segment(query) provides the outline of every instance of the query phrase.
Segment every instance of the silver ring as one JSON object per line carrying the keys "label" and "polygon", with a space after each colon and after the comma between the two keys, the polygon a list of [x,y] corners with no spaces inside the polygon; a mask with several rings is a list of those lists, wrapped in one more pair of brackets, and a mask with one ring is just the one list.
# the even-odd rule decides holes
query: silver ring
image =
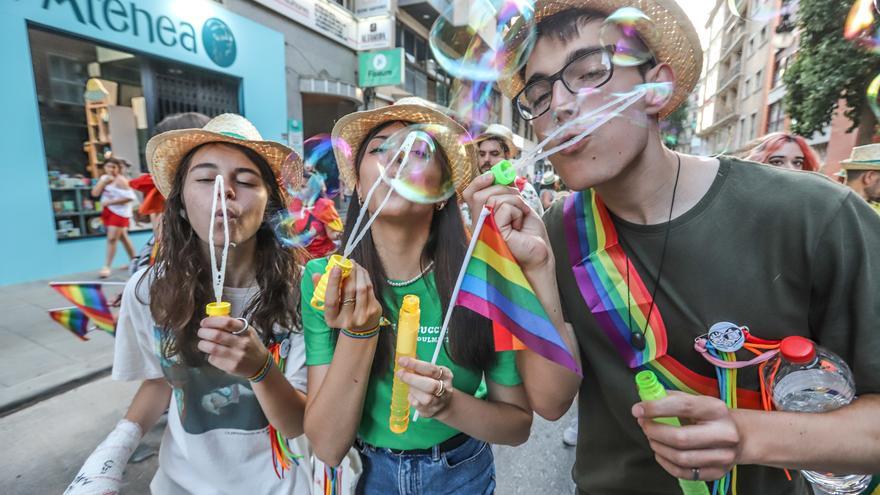
{"label": "silver ring", "polygon": [[435,397],[440,398],[445,394],[445,383],[441,380],[437,380],[439,384],[439,388],[438,390],[434,395]]}
{"label": "silver ring", "polygon": [[438,375],[434,378],[437,380],[442,381],[444,371],[442,367],[438,366]]}
{"label": "silver ring", "polygon": [[696,467],[692,468],[692,480],[695,481],[699,481],[700,479],[700,468]]}
{"label": "silver ring", "polygon": [[234,319],[242,322],[243,324],[243,328],[237,331],[231,332],[232,335],[240,335],[247,331],[249,327],[249,323],[247,319],[239,317],[238,318],[234,318]]}

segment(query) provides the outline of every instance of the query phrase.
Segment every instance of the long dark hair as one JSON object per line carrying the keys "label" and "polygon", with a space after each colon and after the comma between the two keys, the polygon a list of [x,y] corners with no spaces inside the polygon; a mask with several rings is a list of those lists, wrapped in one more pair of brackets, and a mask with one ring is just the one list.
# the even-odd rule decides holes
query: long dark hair
{"label": "long dark hair", "polygon": [[[197,349],[199,323],[204,316],[204,306],[213,300],[210,261],[203,253],[201,242],[184,214],[183,187],[192,158],[202,145],[190,151],[183,159],[176,173],[172,189],[167,198],[156,262],[139,281],[137,293],[141,293],[140,286],[146,279],[151,279],[149,291],[151,315],[162,332],[162,357],[179,356],[186,366],[200,366],[206,362],[204,354]],[[269,196],[263,221],[256,234],[256,278],[259,290],[244,312],[252,325],[259,330],[264,344],[270,343],[275,325],[292,330],[300,328],[301,319],[299,310],[300,272],[297,261],[302,256],[300,252],[282,247],[268,222],[284,205],[283,195],[272,170],[264,158],[249,148],[234,144],[222,143],[240,151],[258,167]]]}
{"label": "long dark hair", "polygon": [[[420,270],[433,260],[435,264],[433,270],[436,283],[435,289],[440,299],[444,315],[449,303],[456,280],[467,250],[469,238],[455,195],[441,210],[435,210],[432,218],[429,235],[420,259]],[[449,326],[447,353],[454,362],[471,370],[485,371],[493,365],[496,359],[490,321],[463,308],[454,313]],[[387,282],[386,270],[369,231],[354,249],[351,258],[363,267],[370,274],[375,296],[382,306],[384,315],[392,314],[385,297],[393,292]],[[371,371],[375,375],[384,373],[390,368],[394,349],[395,338],[391,332],[381,332]],[[351,236],[355,221],[364,205],[360,204],[355,195],[349,205],[343,237],[342,246]],[[379,125],[368,134],[358,149],[355,162],[356,173],[360,166],[369,143],[380,132],[392,124],[401,122],[394,121]],[[449,169],[449,161],[441,147],[438,156],[442,166]]]}

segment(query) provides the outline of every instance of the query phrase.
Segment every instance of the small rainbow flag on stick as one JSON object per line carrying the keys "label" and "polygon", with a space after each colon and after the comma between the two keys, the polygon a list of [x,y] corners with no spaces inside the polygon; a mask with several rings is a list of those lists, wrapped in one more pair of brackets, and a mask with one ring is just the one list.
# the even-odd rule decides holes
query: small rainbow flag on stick
{"label": "small rainbow flag on stick", "polygon": [[[554,326],[520,267],[507,246],[496,224],[490,208],[484,208],[479,218],[452,298],[455,304],[450,306],[443,324],[434,357],[436,363],[454,305],[463,306],[493,321],[495,325],[496,349],[501,350],[519,347],[515,337],[531,350],[550,360],[568,368],[580,375],[581,371],[571,352]],[[512,334],[511,341],[504,343],[502,337],[507,330]]]}
{"label": "small rainbow flag on stick", "polygon": [[48,311],[51,318],[69,330],[79,338],[84,341],[90,340],[85,336],[89,329],[88,327],[89,319],[81,310],[76,307],[63,308],[53,309]]}
{"label": "small rainbow flag on stick", "polygon": [[81,310],[94,324],[98,328],[115,336],[115,318],[112,313],[105,297],[101,289],[101,283],[63,282],[51,282],[50,286]]}

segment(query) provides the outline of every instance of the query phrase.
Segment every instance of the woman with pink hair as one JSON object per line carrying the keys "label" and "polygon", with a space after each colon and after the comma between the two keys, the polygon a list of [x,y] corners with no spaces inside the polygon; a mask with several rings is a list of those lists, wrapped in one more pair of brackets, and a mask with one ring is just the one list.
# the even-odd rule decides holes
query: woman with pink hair
{"label": "woman with pink hair", "polygon": [[815,172],[820,170],[821,165],[819,157],[803,137],[781,132],[768,134],[749,153],[747,159],[753,161],[783,168]]}

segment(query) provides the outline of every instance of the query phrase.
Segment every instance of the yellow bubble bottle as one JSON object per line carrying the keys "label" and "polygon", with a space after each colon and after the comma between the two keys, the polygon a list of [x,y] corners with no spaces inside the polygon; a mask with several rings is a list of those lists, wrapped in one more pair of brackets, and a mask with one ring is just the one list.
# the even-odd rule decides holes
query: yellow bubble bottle
{"label": "yellow bubble bottle", "polygon": [[330,273],[333,267],[338,266],[342,272],[342,280],[348,277],[353,267],[351,260],[335,254],[330,257],[324,272],[315,287],[310,304],[312,307],[320,311],[324,311],[324,305],[327,285]]}
{"label": "yellow bubble bottle", "polygon": [[410,408],[408,397],[409,385],[401,381],[396,375],[401,368],[398,362],[401,357],[416,357],[417,346],[420,323],[420,300],[418,296],[412,295],[406,295],[403,300],[398,320],[394,371],[395,375],[393,380],[389,426],[391,431],[396,434],[402,434],[407,430],[409,422]]}
{"label": "yellow bubble bottle", "polygon": [[205,310],[207,316],[229,316],[231,313],[231,303],[227,302],[213,302],[207,304]]}

